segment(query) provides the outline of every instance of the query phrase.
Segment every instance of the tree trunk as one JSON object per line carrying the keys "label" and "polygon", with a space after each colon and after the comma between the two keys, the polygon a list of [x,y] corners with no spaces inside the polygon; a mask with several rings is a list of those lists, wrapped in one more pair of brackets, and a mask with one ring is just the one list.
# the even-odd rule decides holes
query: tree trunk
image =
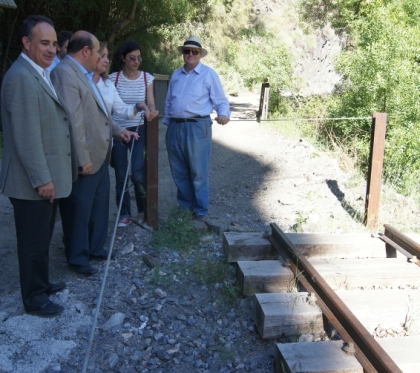
{"label": "tree trunk", "polygon": [[1,83],[6,72],[8,68],[8,64],[7,64],[9,53],[11,43],[14,32],[13,30],[14,30],[19,14],[18,10],[15,13],[15,17],[12,23],[12,27],[10,31],[9,38],[5,49],[2,63],[1,76]]}
{"label": "tree trunk", "polygon": [[135,18],[135,13],[137,5],[138,0],[132,0],[131,7],[131,8],[129,12],[126,17],[121,20],[113,29],[107,40],[109,54],[110,56],[113,54],[114,44],[115,39],[119,32],[129,25],[129,24],[133,22]]}

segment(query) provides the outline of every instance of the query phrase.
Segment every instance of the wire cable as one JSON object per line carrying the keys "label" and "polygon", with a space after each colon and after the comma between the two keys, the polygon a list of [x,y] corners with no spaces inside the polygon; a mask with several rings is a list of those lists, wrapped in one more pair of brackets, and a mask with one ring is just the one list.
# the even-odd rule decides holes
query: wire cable
{"label": "wire cable", "polygon": [[[249,121],[266,122],[289,121],[332,121],[355,120],[372,120],[373,116],[368,116],[364,117],[353,117],[325,118],[284,118],[262,119],[257,119],[259,118],[251,119],[230,119],[230,122],[235,121]],[[176,118],[180,118],[178,117],[174,117],[170,116],[160,115],[159,118],[169,118],[167,119]]]}

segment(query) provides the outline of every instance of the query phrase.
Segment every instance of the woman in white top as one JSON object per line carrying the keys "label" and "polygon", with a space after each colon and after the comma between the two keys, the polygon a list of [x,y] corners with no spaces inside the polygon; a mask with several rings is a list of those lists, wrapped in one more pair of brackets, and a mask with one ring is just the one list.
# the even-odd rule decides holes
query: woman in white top
{"label": "woman in white top", "polygon": [[[139,136],[139,140],[134,142],[131,154],[131,178],[134,188],[137,208],[139,216],[139,222],[143,222],[144,200],[146,192],[144,182],[144,137],[144,124],[158,116],[158,111],[156,110],[153,89],[153,83],[154,77],[150,74],[139,70],[142,59],[140,46],[134,41],[128,41],[120,46],[114,56],[112,68],[113,72],[109,77],[114,84],[119,95],[124,103],[133,105],[137,102],[146,102],[146,110],[139,112],[133,119],[125,119],[114,114],[113,119],[122,127],[128,130],[137,132]],[[119,143],[115,143],[112,149],[111,163],[115,170],[116,184],[116,199],[118,204],[123,193],[123,189],[128,163],[128,150],[131,149],[131,141],[127,144]],[[126,189],[123,196],[123,200],[118,227],[124,227],[131,222],[130,192]]]}

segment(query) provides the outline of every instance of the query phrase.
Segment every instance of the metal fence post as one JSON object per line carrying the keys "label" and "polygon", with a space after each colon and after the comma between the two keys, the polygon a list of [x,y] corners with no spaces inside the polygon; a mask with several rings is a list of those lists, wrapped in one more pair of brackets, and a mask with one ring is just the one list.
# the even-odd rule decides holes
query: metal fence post
{"label": "metal fence post", "polygon": [[368,229],[374,229],[378,222],[380,199],[380,194],[382,182],[382,176],[384,153],[385,138],[386,130],[387,114],[376,112],[373,113],[371,134],[370,150],[368,174],[367,183],[365,205],[365,224]]}

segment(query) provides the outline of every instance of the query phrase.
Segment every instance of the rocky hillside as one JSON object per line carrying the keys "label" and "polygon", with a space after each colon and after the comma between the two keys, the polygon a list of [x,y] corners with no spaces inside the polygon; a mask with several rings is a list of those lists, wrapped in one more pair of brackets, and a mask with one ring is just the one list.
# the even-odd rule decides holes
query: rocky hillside
{"label": "rocky hillside", "polygon": [[340,80],[340,76],[334,71],[334,60],[341,49],[341,42],[339,38],[331,27],[327,26],[309,33],[304,32],[298,13],[299,2],[304,0],[254,0],[254,13],[267,29],[277,34],[294,53],[296,62],[295,71],[296,76],[303,82],[302,89],[300,94],[305,96],[315,94],[321,94],[330,93],[336,83]]}

